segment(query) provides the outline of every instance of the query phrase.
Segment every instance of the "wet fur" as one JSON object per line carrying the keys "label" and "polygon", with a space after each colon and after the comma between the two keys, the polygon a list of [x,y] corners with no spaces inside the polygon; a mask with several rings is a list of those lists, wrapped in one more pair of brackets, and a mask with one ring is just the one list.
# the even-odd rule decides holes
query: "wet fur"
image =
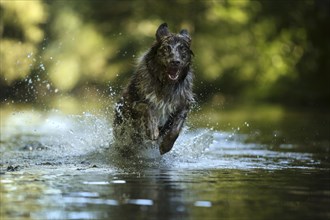
{"label": "wet fur", "polygon": [[134,147],[149,144],[156,144],[159,148],[161,155],[171,150],[181,130],[191,106],[194,101],[192,89],[193,75],[191,64],[192,52],[190,49],[191,38],[186,30],[182,30],[179,34],[174,34],[169,32],[166,24],[162,24],[158,29],[156,33],[156,41],[146,53],[139,59],[135,72],[117,104],[115,110],[114,131],[114,135],[117,141],[125,142],[124,150],[130,151],[130,147]]}

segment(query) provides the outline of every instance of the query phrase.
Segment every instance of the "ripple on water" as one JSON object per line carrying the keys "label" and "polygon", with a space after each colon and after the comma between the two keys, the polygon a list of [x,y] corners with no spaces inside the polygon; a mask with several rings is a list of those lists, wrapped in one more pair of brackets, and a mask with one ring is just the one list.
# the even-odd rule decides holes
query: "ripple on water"
{"label": "ripple on water", "polygon": [[[11,164],[22,163],[22,159],[27,164],[51,165],[72,164],[80,164],[98,167],[140,168],[147,167],[157,167],[191,169],[211,169],[215,168],[234,169],[255,169],[312,168],[320,162],[312,159],[312,154],[295,152],[289,152],[293,147],[289,144],[282,146],[286,151],[273,151],[266,144],[246,143],[247,135],[215,131],[211,129],[185,129],[178,139],[172,151],[161,157],[157,149],[152,149],[141,151],[133,158],[126,159],[114,154],[115,150],[111,144],[113,140],[111,123],[103,116],[86,113],[79,115],[65,115],[55,111],[44,114],[35,111],[18,113],[7,118],[2,129],[1,144],[9,147],[2,149],[6,163]],[[126,180],[115,180],[110,183],[103,184],[122,184]],[[97,182],[84,183],[87,184],[101,184]]]}

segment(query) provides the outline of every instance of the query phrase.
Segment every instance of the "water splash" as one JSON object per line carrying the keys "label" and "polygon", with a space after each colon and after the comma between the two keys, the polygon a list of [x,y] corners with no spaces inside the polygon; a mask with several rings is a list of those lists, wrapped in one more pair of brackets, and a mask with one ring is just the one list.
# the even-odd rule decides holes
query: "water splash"
{"label": "water splash", "polygon": [[215,168],[232,169],[272,169],[295,168],[311,168],[320,162],[312,159],[312,155],[308,153],[288,152],[283,152],[270,150],[267,145],[245,142],[247,136],[232,132],[220,132],[209,129],[191,129],[186,127],[174,145],[173,150],[161,157],[157,148],[142,149],[132,157],[121,155],[116,149],[113,144],[111,120],[102,115],[97,115],[89,113],[84,113],[80,115],[66,115],[58,111],[53,111],[46,113],[31,111],[17,112],[6,118],[2,131],[1,140],[1,150],[5,159],[2,163],[9,164],[46,165],[59,164],[76,165],[74,164],[93,165],[97,167],[126,169],[135,171],[147,167],[157,167],[181,169],[211,169]]}

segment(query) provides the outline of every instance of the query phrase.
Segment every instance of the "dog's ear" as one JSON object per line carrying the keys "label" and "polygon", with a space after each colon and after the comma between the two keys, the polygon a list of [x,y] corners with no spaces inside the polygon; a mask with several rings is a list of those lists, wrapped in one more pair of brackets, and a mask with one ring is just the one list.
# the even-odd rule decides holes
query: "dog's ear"
{"label": "dog's ear", "polygon": [[170,33],[168,29],[167,23],[162,23],[164,24],[161,24],[158,28],[156,32],[156,38],[159,43],[163,37],[170,35]]}
{"label": "dog's ear", "polygon": [[179,32],[179,36],[180,34],[181,36],[189,45],[190,47],[191,42],[191,38],[187,30],[185,29],[184,29]]}

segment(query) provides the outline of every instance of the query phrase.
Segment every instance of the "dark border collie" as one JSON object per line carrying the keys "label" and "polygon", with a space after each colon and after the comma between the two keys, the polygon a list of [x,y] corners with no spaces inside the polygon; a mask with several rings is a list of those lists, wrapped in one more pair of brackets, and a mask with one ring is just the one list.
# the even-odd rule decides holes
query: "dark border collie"
{"label": "dark border collie", "polygon": [[190,50],[191,38],[187,30],[182,30],[177,34],[170,32],[166,23],[160,25],[156,32],[156,41],[151,47],[139,60],[135,71],[127,87],[123,93],[115,108],[114,131],[115,140],[122,145],[121,150],[129,152],[138,146],[157,145],[161,154],[165,154],[171,150],[182,128],[190,108],[194,100],[192,89],[193,74],[191,66],[193,52]]}

